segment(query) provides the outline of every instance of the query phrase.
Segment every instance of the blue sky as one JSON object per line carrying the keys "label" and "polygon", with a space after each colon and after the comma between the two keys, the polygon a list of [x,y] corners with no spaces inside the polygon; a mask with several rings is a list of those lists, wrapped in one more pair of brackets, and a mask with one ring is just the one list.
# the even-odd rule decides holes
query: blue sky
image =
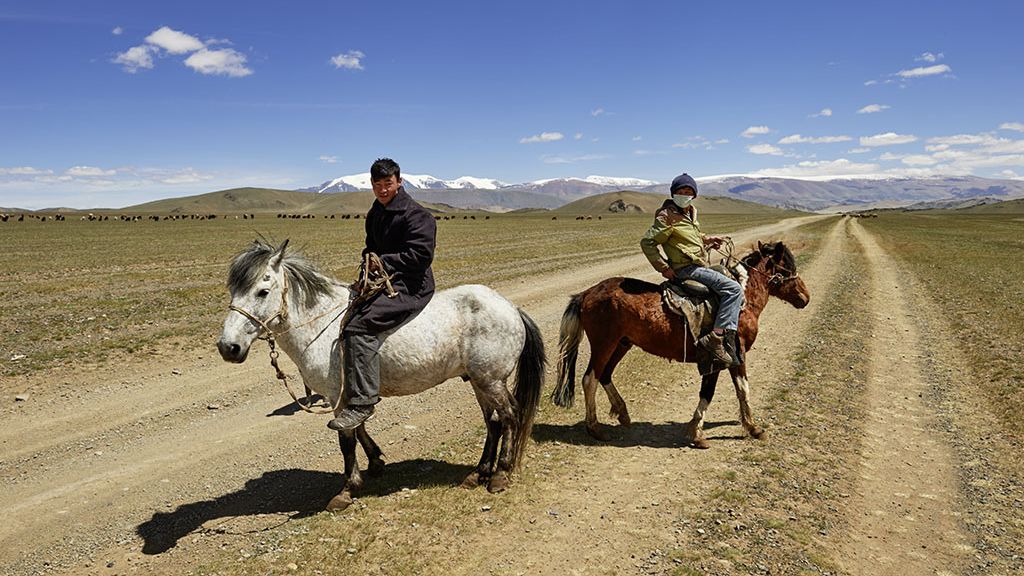
{"label": "blue sky", "polygon": [[1019,39],[1024,3],[1016,2],[601,2],[387,2],[192,2],[35,1],[0,2],[0,207],[120,207],[152,199],[201,193],[235,186],[308,187],[341,175],[364,172],[379,155],[396,158],[405,172],[449,179],[471,175],[514,183],[546,178],[599,175],[667,181],[682,170],[698,176],[741,174],[802,177],[961,174],[1006,178],[1024,176],[1024,48]]}

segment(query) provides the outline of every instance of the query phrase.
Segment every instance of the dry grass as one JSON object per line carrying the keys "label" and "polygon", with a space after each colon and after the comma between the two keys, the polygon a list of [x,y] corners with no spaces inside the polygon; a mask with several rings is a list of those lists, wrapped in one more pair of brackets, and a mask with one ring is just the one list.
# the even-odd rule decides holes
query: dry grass
{"label": "dry grass", "polygon": [[1020,368],[1024,359],[1024,274],[1019,258],[1024,252],[1024,223],[1019,215],[967,215],[948,213],[927,214],[888,214],[862,221],[868,229],[881,237],[887,250],[899,259],[909,272],[924,282],[930,294],[948,313],[973,373],[973,380],[984,393],[1008,431],[1019,437],[1024,435],[1024,422],[1020,417],[1024,404],[1024,375]]}
{"label": "dry grass", "polygon": [[[288,238],[330,274],[342,280],[353,278],[364,237],[363,220],[286,220],[261,215],[255,220],[104,222],[28,222],[0,225],[0,241],[5,247],[0,264],[0,377],[27,374],[72,363],[103,364],[133,354],[172,350],[197,342],[210,343],[219,331],[226,300],[224,285],[229,259],[259,233],[278,241]],[[543,274],[583,260],[598,261],[636,252],[638,239],[648,227],[651,216],[620,216],[586,221],[552,220],[547,216],[494,216],[489,219],[440,221],[434,272],[440,288],[467,283],[491,283],[520,276],[524,269]],[[711,216],[705,217],[705,228],[723,232],[775,220],[775,216]]]}

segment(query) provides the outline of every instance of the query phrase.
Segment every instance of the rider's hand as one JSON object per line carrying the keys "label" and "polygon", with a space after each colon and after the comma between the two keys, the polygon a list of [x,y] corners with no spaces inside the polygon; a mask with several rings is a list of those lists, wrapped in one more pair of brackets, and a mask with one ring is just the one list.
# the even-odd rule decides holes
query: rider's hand
{"label": "rider's hand", "polygon": [[674,280],[676,277],[674,270],[670,268],[666,268],[666,269],[661,272],[661,273],[666,279],[670,280]]}

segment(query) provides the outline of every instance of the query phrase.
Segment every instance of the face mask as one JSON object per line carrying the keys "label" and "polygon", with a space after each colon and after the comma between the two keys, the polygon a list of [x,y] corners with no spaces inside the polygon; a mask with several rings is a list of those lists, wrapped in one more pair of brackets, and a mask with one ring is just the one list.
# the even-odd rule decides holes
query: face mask
{"label": "face mask", "polygon": [[679,208],[684,209],[688,207],[693,203],[694,197],[678,194],[680,195],[673,195],[672,200]]}

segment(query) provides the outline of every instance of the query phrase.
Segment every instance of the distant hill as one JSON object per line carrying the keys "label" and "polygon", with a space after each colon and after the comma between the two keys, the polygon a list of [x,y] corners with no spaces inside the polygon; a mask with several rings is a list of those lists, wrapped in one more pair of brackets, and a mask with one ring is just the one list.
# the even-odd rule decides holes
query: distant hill
{"label": "distant hill", "polygon": [[[571,202],[553,211],[562,214],[571,214],[590,215],[624,213],[629,214],[643,213],[652,214],[661,206],[668,197],[667,195],[625,190],[594,195]],[[695,205],[701,214],[786,214],[787,210],[737,199],[711,196],[698,195]]]}
{"label": "distant hill", "polygon": [[[343,213],[367,213],[374,200],[372,192],[347,192],[330,194],[261,188],[236,188],[187,197],[166,199],[123,208],[116,211],[128,213],[183,214],[294,213],[322,214]],[[442,204],[419,202],[427,209],[437,213],[450,212],[456,208]]]}
{"label": "distant hill", "polygon": [[1024,214],[1024,199],[1017,199],[1013,200],[1008,200],[1000,202],[984,204],[962,209],[957,211],[958,213],[981,214]]}

